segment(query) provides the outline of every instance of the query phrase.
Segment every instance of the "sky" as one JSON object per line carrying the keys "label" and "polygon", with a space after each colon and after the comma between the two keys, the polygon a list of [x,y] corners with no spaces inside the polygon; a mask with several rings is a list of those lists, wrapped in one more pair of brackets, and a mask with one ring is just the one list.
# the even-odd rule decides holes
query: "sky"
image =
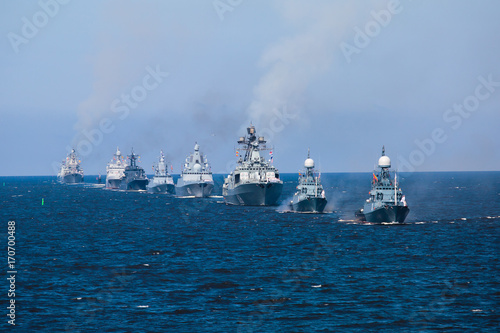
{"label": "sky", "polygon": [[317,168],[324,172],[368,172],[374,169],[384,144],[394,168],[400,171],[500,171],[500,26],[498,1],[445,0],[441,1],[230,0],[96,1],[41,0],[37,1],[2,1],[0,15],[0,145],[2,153],[0,176],[56,175],[60,163],[71,148],[77,149],[86,175],[105,174],[106,167],[118,145],[124,155],[134,149],[141,157],[141,165],[149,172],[163,149],[177,174],[196,141],[210,161],[214,173],[228,174],[234,167],[238,137],[243,136],[249,123],[255,125],[258,135],[264,135],[273,151],[273,164],[283,173],[294,173],[302,168],[309,147]]}

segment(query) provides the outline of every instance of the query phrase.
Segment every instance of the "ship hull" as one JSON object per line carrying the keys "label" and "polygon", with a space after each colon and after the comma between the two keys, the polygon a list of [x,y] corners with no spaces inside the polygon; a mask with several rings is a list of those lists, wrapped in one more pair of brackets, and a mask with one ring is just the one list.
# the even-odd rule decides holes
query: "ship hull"
{"label": "ship hull", "polygon": [[156,185],[155,185],[148,187],[148,191],[152,193],[164,193],[175,194],[175,186],[172,184],[158,184]]}
{"label": "ship hull", "polygon": [[193,196],[197,198],[201,198],[210,196],[212,192],[214,187],[213,183],[207,182],[202,182],[198,183],[193,183],[180,186],[175,186],[175,192],[177,196]]}
{"label": "ship hull", "polygon": [[120,189],[121,179],[107,179],[106,184],[106,188],[111,189]]}
{"label": "ship hull", "polygon": [[62,182],[66,184],[73,184],[82,183],[84,179],[82,175],[80,174],[67,174],[69,175],[65,175],[62,179]]}
{"label": "ship hull", "polygon": [[402,223],[404,222],[409,212],[409,208],[406,206],[397,206],[391,205],[393,206],[387,206],[381,207],[372,211],[368,212],[366,210],[362,213],[355,214],[359,217],[364,217],[365,222],[376,223],[385,223],[383,222],[392,223],[397,222]]}
{"label": "ship hull", "polygon": [[228,189],[225,191],[224,198],[226,204],[237,205],[259,206],[276,205],[282,192],[283,184],[281,183],[265,183],[263,184],[242,184],[233,189]]}
{"label": "ship hull", "polygon": [[145,191],[147,190],[148,180],[146,179],[135,179],[137,180],[128,181],[124,181],[120,184],[120,188],[121,190],[134,191]]}
{"label": "ship hull", "polygon": [[326,198],[314,197],[310,197],[296,202],[292,202],[291,207],[292,205],[292,210],[296,211],[297,212],[308,212],[319,213],[323,212],[324,209],[327,203],[327,202]]}

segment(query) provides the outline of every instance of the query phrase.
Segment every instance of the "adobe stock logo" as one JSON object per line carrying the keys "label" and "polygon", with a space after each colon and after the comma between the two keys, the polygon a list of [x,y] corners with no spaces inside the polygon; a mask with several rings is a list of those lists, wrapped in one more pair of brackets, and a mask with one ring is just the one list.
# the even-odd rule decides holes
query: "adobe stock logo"
{"label": "adobe stock logo", "polygon": [[[119,98],[115,98],[110,105],[110,111],[118,115],[118,118],[123,121],[130,115],[131,109],[135,109],[147,98],[148,93],[158,88],[159,86],[169,74],[168,72],[163,72],[158,64],[155,69],[149,66],[145,68],[146,73],[143,77],[141,83],[134,86],[129,93],[122,93]],[[84,157],[89,155],[93,151],[93,147],[101,144],[105,134],[109,134],[115,130],[115,126],[112,119],[108,118],[102,118],[99,122],[98,126],[88,131],[84,129],[80,132],[82,139],[76,144],[76,148],[79,154]],[[71,147],[67,146],[67,148],[70,152]]]}
{"label": "adobe stock logo", "polygon": [[226,12],[231,12],[244,1],[242,0],[214,0],[212,3],[215,10],[219,17],[220,21],[224,21],[224,16]]}
{"label": "adobe stock logo", "polygon": [[[146,73],[142,78],[141,82],[133,86],[128,93],[123,93],[118,97],[114,99],[110,102],[109,111],[113,114],[117,115],[118,120],[123,121],[129,116],[132,110],[138,108],[141,102],[143,102],[151,92],[159,87],[170,73],[162,71],[159,65],[158,64],[155,68],[147,65],[145,69]],[[87,129],[82,129],[77,135],[78,140],[73,147],[67,145],[66,148],[69,154],[74,146],[80,156],[85,157],[91,154],[94,148],[102,143],[106,134],[112,133],[116,128],[116,124],[117,120],[112,117],[103,117],[93,128]],[[59,163],[53,161],[52,167],[56,174],[60,167]]]}
{"label": "adobe stock logo", "polygon": [[353,60],[351,58],[353,54],[358,54],[369,45],[372,39],[376,37],[381,33],[382,29],[388,26],[392,20],[393,16],[399,13],[403,10],[399,0],[392,0],[387,3],[387,8],[379,11],[371,11],[371,16],[373,19],[367,22],[364,27],[364,31],[358,27],[354,27],[355,35],[353,41],[354,45],[344,42],[340,43],[340,48],[348,64]]}
{"label": "adobe stock logo", "polygon": [[[444,122],[448,124],[452,131],[457,131],[462,125],[464,119],[468,119],[471,115],[479,109],[481,103],[490,98],[500,86],[500,81],[494,81],[492,73],[485,78],[484,76],[477,76],[478,83],[475,88],[474,92],[464,98],[461,103],[454,103],[452,107],[445,110],[442,116]],[[407,159],[399,155],[398,160],[400,167],[400,171],[407,172],[413,172],[426,161],[426,159],[435,153],[438,146],[448,140],[449,136],[446,132],[452,132],[448,128],[438,127],[431,131],[430,136],[421,140],[416,139],[414,142],[417,147],[409,155]]]}
{"label": "adobe stock logo", "polygon": [[71,0],[40,0],[38,3],[41,9],[34,14],[31,18],[31,20],[24,16],[21,19],[23,24],[21,28],[21,34],[10,32],[6,35],[15,53],[19,53],[19,47],[23,44],[28,44],[30,40],[34,38],[39,32],[43,28],[47,25],[50,19],[55,17],[59,13],[60,5],[65,5]]}

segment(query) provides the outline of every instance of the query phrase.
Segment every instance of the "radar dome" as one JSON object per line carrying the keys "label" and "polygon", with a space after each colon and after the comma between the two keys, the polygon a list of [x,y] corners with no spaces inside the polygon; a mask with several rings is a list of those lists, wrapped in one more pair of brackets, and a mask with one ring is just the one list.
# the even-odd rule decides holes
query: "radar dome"
{"label": "radar dome", "polygon": [[195,163],[193,166],[193,171],[196,172],[201,172],[202,167],[201,166],[199,163]]}
{"label": "radar dome", "polygon": [[380,157],[378,163],[379,167],[386,168],[392,167],[391,166],[391,162],[389,157],[384,155]]}
{"label": "radar dome", "polygon": [[307,168],[313,168],[314,166],[314,160],[310,158],[309,158],[305,160],[304,166]]}

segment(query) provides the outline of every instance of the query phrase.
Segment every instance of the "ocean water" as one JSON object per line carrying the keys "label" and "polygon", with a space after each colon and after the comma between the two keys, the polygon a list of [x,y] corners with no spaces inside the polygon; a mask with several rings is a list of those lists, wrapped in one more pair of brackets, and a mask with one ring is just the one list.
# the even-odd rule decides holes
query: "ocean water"
{"label": "ocean water", "polygon": [[[24,332],[498,332],[500,327],[500,271],[499,267],[500,205],[500,172],[469,172],[465,173],[418,173],[402,175],[401,184],[411,211],[404,225],[371,225],[354,221],[354,213],[368,196],[372,174],[322,174],[331,213],[324,214],[297,214],[284,212],[283,207],[227,207],[220,196],[222,175],[216,176],[215,196],[207,199],[177,198],[167,195],[107,191],[91,183],[71,186],[57,184],[54,177],[0,177],[1,227],[5,229],[2,249],[7,252],[7,221],[15,221],[16,296],[15,331]],[[9,282],[4,278],[0,301],[4,312],[0,331],[9,329],[7,313]],[[289,201],[295,189],[297,175],[284,174],[283,202]],[[4,253],[4,277],[9,269]]]}

